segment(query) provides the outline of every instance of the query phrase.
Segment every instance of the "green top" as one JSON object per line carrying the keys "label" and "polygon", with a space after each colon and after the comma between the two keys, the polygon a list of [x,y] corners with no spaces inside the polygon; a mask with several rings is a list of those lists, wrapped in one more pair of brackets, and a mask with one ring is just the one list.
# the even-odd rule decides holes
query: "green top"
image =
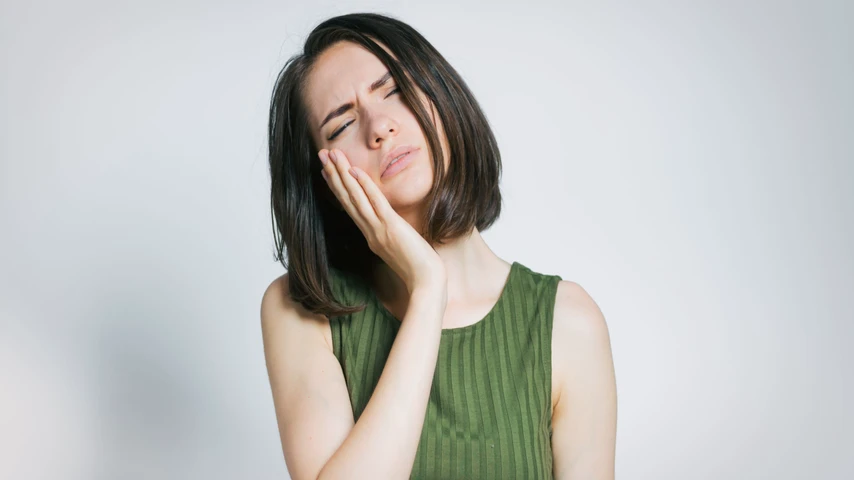
{"label": "green top", "polygon": [[[553,316],[556,291],[560,276],[537,273],[514,261],[499,300],[482,320],[467,326],[442,330],[437,362],[424,423],[411,477],[417,479],[551,479],[553,462],[551,446],[551,345]],[[366,308],[358,313],[330,318],[334,353],[342,367],[356,422],[364,410],[378,381],[401,323],[382,304],[369,286],[355,275],[332,268],[333,291],[337,299],[349,305],[366,303]]]}

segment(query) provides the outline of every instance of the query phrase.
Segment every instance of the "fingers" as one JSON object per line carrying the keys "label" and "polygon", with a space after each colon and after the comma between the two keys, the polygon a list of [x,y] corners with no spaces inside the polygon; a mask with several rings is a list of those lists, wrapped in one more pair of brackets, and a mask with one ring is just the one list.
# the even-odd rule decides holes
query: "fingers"
{"label": "fingers", "polygon": [[381,219],[387,218],[388,212],[392,209],[387,199],[367,173],[357,167],[353,166],[354,176],[363,188],[365,194],[377,215]]}
{"label": "fingers", "polygon": [[351,166],[345,155],[340,150],[328,151],[321,150],[320,155],[325,155],[329,160],[323,170],[327,173],[327,182],[345,209],[363,231],[367,227],[378,224],[378,218],[371,201],[368,198],[360,182],[349,173]]}
{"label": "fingers", "polygon": [[362,230],[367,226],[353,204],[334,163],[329,156],[329,152],[322,150],[319,153],[320,160],[326,164],[322,169],[322,173],[330,189],[336,197],[343,208],[354,221],[357,225]]}

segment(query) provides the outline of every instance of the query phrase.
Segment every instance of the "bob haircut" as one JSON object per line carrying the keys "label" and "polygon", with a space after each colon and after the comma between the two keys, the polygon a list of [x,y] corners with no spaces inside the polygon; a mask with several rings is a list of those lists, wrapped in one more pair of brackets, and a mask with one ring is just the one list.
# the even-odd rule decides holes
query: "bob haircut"
{"label": "bob haircut", "polygon": [[[370,283],[374,265],[383,260],[371,251],[363,234],[322,179],[317,147],[309,131],[307,103],[304,97],[310,72],[317,59],[326,49],[340,41],[352,42],[372,52],[388,69],[400,89],[403,101],[414,114],[428,142],[428,150],[433,162],[434,181],[428,199],[427,213],[419,230],[430,245],[467,235],[473,227],[484,232],[499,217],[501,209],[500,179],[501,161],[497,143],[484,113],[460,75],[420,33],[400,20],[374,13],[353,13],[327,19],[314,28],[305,41],[303,52],[290,58],[280,72],[273,88],[268,127],[269,162],[271,181],[271,207],[277,260],[289,271],[289,295],[311,313],[338,316],[361,311],[366,305],[349,306],[338,302],[333,293],[329,269],[334,268]],[[421,102],[416,86],[431,100],[444,127],[450,159],[446,173],[440,139],[433,121]],[[376,41],[382,42],[395,56],[389,55]],[[287,263],[282,253],[287,247]]]}

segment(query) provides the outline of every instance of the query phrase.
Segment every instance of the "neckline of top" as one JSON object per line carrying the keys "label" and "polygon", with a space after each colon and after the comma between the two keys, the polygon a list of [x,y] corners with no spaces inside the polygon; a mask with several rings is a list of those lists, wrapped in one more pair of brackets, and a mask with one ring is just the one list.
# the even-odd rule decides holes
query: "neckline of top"
{"label": "neckline of top", "polygon": [[[504,302],[509,291],[511,283],[514,279],[516,273],[521,266],[517,261],[513,261],[501,292],[497,300],[485,316],[476,322],[471,324],[459,327],[444,328],[440,331],[443,336],[465,333],[476,330],[487,324],[490,319],[494,317],[499,305]],[[390,312],[380,300],[369,284],[366,288],[371,301],[382,314],[383,316],[392,321],[395,327],[399,328],[403,322]]]}

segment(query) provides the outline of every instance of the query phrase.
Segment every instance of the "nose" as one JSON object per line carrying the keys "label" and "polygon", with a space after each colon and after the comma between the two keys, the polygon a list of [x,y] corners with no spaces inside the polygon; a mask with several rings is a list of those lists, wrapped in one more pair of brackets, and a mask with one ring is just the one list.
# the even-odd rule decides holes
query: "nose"
{"label": "nose", "polygon": [[387,115],[383,114],[379,114],[372,118],[369,130],[369,144],[371,148],[380,148],[386,140],[395,136],[398,134],[400,129],[398,124],[394,119]]}

